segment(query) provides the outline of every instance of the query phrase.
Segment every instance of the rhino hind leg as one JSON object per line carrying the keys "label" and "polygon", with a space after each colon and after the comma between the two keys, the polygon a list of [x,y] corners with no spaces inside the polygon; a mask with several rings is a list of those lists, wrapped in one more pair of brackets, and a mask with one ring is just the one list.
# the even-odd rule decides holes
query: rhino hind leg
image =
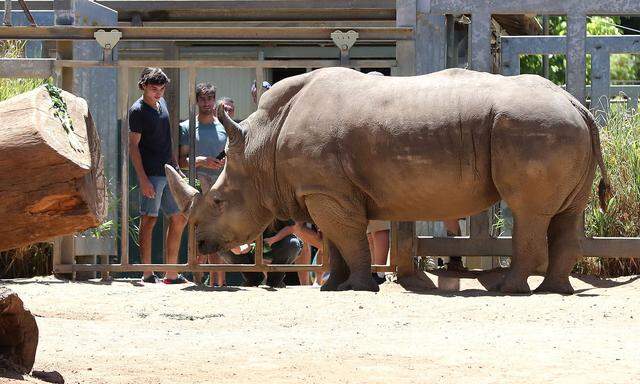
{"label": "rhino hind leg", "polygon": [[582,223],[581,218],[581,214],[574,210],[558,214],[552,218],[548,232],[549,246],[549,264],[545,278],[541,284],[535,291],[538,292],[546,292],[564,294],[573,294],[574,291],[569,280],[569,276],[581,253],[580,234],[579,227]]}
{"label": "rhino hind leg", "polygon": [[346,263],[342,257],[339,250],[333,243],[329,241],[329,248],[326,252],[328,255],[330,270],[329,268],[330,276],[321,288],[321,291],[338,291],[338,286],[347,280],[349,276],[349,269]]}
{"label": "rhino hind leg", "polygon": [[529,276],[533,273],[540,260],[546,260],[548,257],[547,232],[549,225],[550,218],[547,216],[528,213],[520,213],[514,210],[513,255],[511,266],[500,286],[500,291],[504,293],[515,294],[527,294],[531,293],[527,280]]}
{"label": "rhino hind leg", "polygon": [[[332,280],[331,276],[324,290],[346,290],[379,291],[379,287],[373,280],[371,273],[371,258],[366,233],[367,222],[364,204],[358,204],[353,197],[345,197],[339,200],[325,194],[313,194],[305,197],[305,204],[314,222],[328,239],[336,247],[339,252],[331,251],[330,256],[331,264],[330,269],[333,276],[335,268],[338,276]],[[348,272],[347,279],[336,285],[337,281],[344,278],[345,274],[345,265],[336,259],[337,254],[341,255]]]}

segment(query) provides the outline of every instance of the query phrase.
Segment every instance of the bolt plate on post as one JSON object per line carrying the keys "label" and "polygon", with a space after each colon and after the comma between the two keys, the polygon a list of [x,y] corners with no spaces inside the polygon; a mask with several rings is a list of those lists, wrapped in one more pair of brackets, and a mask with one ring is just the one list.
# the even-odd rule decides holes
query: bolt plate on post
{"label": "bolt plate on post", "polygon": [[349,59],[349,51],[354,44],[357,40],[359,36],[358,32],[351,30],[344,32],[337,30],[331,33],[331,37],[334,43],[340,50],[340,57],[341,65],[348,65]]}

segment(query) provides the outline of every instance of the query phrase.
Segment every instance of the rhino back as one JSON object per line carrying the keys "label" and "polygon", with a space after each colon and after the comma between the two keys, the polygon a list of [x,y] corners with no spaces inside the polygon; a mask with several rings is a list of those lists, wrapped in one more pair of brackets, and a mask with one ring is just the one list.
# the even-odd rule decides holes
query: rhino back
{"label": "rhino back", "polygon": [[[494,119],[497,114],[508,114],[516,119],[536,119],[544,114],[546,121],[571,120],[578,124],[574,108],[565,109],[566,97],[534,79],[516,79],[465,70],[448,70],[419,77],[385,77],[373,76],[342,68],[331,68],[312,72],[290,82],[289,86],[270,97],[286,94],[287,99],[273,104],[281,107],[271,116],[281,116],[286,110],[286,118],[277,123],[276,170],[298,194],[329,188],[334,193],[348,193],[355,186],[366,196],[370,217],[392,218],[391,212],[399,218],[419,205],[435,217],[447,217],[450,213],[446,205],[457,206],[457,214],[475,212],[497,200],[498,194],[491,175],[491,144]],[[533,96],[535,103],[526,103]],[[442,204],[444,196],[449,204]],[[536,125],[524,124],[529,129]]]}

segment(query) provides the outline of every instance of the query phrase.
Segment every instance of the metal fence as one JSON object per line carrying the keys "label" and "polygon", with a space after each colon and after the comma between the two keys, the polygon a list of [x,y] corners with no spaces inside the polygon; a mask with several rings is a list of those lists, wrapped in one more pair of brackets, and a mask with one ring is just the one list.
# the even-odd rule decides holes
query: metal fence
{"label": "metal fence", "polygon": [[[368,42],[383,41],[396,43],[396,60],[352,60],[345,65],[352,67],[394,67],[397,75],[411,75],[431,72],[445,68],[447,48],[447,15],[470,15],[470,67],[475,70],[490,71],[492,67],[491,30],[491,16],[495,14],[535,14],[568,15],[568,36],[506,37],[502,39],[502,67],[505,74],[519,74],[519,56],[523,54],[567,54],[567,89],[582,102],[586,102],[586,56],[589,52],[593,58],[592,100],[602,101],[605,108],[611,92],[619,90],[610,87],[609,56],[613,53],[639,53],[640,47],[638,36],[608,37],[586,37],[587,15],[640,14],[640,3],[636,1],[612,0],[605,2],[594,0],[505,0],[500,2],[452,0],[396,0],[396,27],[353,28]],[[196,69],[213,67],[242,68],[255,68],[257,81],[263,80],[265,68],[290,67],[314,68],[346,64],[344,60],[224,60],[190,61],[163,60],[151,62],[117,60],[105,61],[73,60],[63,42],[92,39],[97,27],[58,26],[50,28],[0,27],[0,39],[15,38],[59,41],[62,54],[58,59],[0,60],[0,77],[54,76],[62,86],[68,85],[74,68],[91,67],[118,67],[118,115],[122,122],[121,219],[128,220],[128,154],[126,116],[128,107],[127,68],[151,65],[188,70],[189,89],[194,89]],[[392,223],[390,265],[373,267],[380,271],[397,270],[399,277],[413,273],[412,256],[511,256],[511,238],[491,236],[492,216],[488,211],[470,218],[470,236],[451,238],[417,237],[415,222]],[[268,27],[227,28],[206,33],[205,28],[182,27],[178,30],[152,29],[144,27],[128,27],[123,29],[123,38],[138,41],[180,39],[184,40],[263,41],[331,42],[331,28],[290,28]],[[262,253],[259,245],[255,265],[230,265],[196,264],[193,228],[190,228],[188,264],[152,265],[130,264],[128,257],[128,225],[121,225],[121,264],[95,264],[55,263],[54,270],[59,273],[86,271],[116,272],[121,271],[140,271],[150,268],[158,271],[175,270],[198,272],[211,271],[283,271],[320,270],[320,265],[266,265],[262,263]],[[584,254],[588,256],[617,257],[640,257],[640,238],[585,238],[583,242]],[[195,96],[189,95],[190,126],[195,127]]]}

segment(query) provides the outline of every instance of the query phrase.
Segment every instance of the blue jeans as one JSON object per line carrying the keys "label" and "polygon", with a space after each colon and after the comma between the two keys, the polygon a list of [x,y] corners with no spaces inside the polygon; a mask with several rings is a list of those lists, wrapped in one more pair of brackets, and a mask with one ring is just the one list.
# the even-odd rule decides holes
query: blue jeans
{"label": "blue jeans", "polygon": [[155,198],[147,198],[140,193],[140,214],[143,216],[148,216],[157,217],[160,209],[167,216],[172,216],[180,211],[172,195],[165,176],[149,176],[149,179],[153,186],[155,191]]}

